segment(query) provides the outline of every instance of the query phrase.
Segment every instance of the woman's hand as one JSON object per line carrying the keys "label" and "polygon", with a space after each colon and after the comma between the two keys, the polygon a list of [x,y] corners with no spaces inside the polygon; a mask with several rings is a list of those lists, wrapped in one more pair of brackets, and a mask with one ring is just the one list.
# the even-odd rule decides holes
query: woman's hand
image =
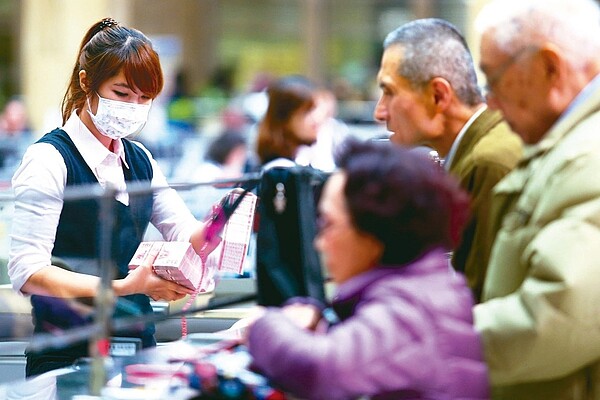
{"label": "woman's hand", "polygon": [[205,233],[207,226],[207,222],[199,223],[199,227],[193,232],[191,236],[190,241],[196,253],[202,257],[204,263],[207,256],[220,244],[222,239],[218,234],[212,237],[210,242],[206,243],[205,237]]}
{"label": "woman's hand", "polygon": [[282,313],[296,325],[301,328],[310,330],[314,330],[321,318],[321,313],[319,308],[311,304],[295,303],[282,307]]}
{"label": "woman's hand", "polygon": [[266,307],[260,306],[257,305],[250,309],[244,317],[234,323],[227,331],[235,334],[239,338],[242,343],[246,343],[249,330],[256,320],[262,317],[266,312]]}
{"label": "woman's hand", "polygon": [[[211,212],[207,218],[191,235],[190,241],[196,253],[205,259],[222,241],[221,236],[222,232],[227,221],[222,208],[225,202],[229,205],[237,199],[235,195],[239,196],[245,193],[242,188],[234,188],[218,202],[213,205]],[[210,237],[207,243],[207,236],[211,236]]]}
{"label": "woman's hand", "polygon": [[[310,304],[298,303],[294,303],[280,308],[281,313],[295,325],[302,329],[314,331],[321,320],[321,311],[317,306]],[[248,315],[235,323],[227,330],[234,332],[240,339],[242,343],[247,343],[250,332],[255,322],[269,312],[267,308],[262,306],[256,306]]]}
{"label": "woman's hand", "polygon": [[152,266],[158,252],[151,250],[143,263],[129,273],[127,277],[119,281],[115,281],[114,289],[117,295],[125,295],[139,293],[146,294],[155,301],[160,300],[171,301],[178,300],[195,292],[193,290],[177,284],[171,281],[163,279],[154,272]]}

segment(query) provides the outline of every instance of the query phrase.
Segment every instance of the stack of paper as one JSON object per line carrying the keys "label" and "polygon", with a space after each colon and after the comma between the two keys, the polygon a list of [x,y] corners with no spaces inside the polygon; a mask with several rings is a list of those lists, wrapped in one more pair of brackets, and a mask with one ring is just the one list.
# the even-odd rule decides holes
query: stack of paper
{"label": "stack of paper", "polygon": [[[244,261],[246,257],[252,231],[257,199],[256,195],[252,193],[246,193],[238,207],[225,225],[220,248],[215,249],[220,253],[218,264],[218,271],[225,272],[243,274]],[[234,192],[231,197],[235,200],[239,194]]]}
{"label": "stack of paper", "polygon": [[189,242],[157,242],[143,242],[141,243],[129,264],[129,268],[133,269],[141,265],[149,254],[158,252],[155,260],[153,266],[155,273],[165,279],[170,280],[191,289],[197,289],[202,287],[203,270],[201,260]]}
{"label": "stack of paper", "polygon": [[[224,225],[221,242],[208,257],[204,266],[200,257],[189,242],[166,242],[162,241],[142,242],[133,256],[129,264],[129,268],[133,269],[143,264],[149,255],[157,254],[153,267],[155,273],[162,277],[194,290],[202,291],[211,290],[214,286],[214,276],[217,271],[242,274],[252,230],[257,198],[253,193],[247,193],[239,205]],[[234,201],[240,194],[236,192],[231,192],[229,200]]]}

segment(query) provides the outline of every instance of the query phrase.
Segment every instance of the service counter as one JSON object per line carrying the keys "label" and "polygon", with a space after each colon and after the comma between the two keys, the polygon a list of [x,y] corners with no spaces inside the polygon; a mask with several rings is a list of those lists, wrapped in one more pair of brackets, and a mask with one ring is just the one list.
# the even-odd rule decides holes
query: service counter
{"label": "service counter", "polygon": [[[239,344],[240,331],[230,329],[219,332],[190,334],[185,338],[172,342],[159,345],[155,348],[143,350],[132,356],[103,358],[100,373],[96,373],[91,359],[81,360],[71,367],[49,372],[27,380],[22,379],[0,386],[0,399],[21,400],[85,400],[94,398],[111,399],[175,399],[285,399],[289,397],[271,387],[267,379],[250,370],[251,359],[244,346]],[[93,382],[101,382],[99,393],[93,393]]]}
{"label": "service counter", "polygon": [[[234,333],[219,333],[191,334],[187,338],[138,352],[135,356],[104,358],[103,375],[94,374],[90,358],[83,360],[71,367],[49,372],[27,380],[18,380],[0,387],[0,399],[79,400],[92,398],[115,399],[188,399],[197,397],[202,393],[189,382],[193,379],[193,369],[195,364],[220,351],[220,346],[224,346],[236,337]],[[93,377],[99,377],[103,383],[99,398],[91,395]]]}
{"label": "service counter", "polygon": [[[7,399],[32,399],[45,398],[36,396],[28,397],[7,397],[6,388],[23,386],[27,388],[33,387],[32,382],[25,383],[25,358],[24,353],[32,334],[30,307],[29,302],[25,299],[19,307],[11,306],[12,313],[5,315],[11,326],[24,325],[15,339],[0,341],[0,385],[4,385],[0,392],[0,400]],[[231,327],[234,323],[245,316],[254,303],[250,301],[223,308],[219,308],[193,313],[186,317],[189,336],[196,339],[194,345],[202,344],[197,339],[203,335],[210,335],[209,341],[218,338],[214,333],[224,331]],[[153,307],[156,315],[166,317],[156,323],[156,337],[159,344],[151,356],[159,360],[163,351],[173,352],[182,347],[181,342],[182,330],[180,317],[170,316],[181,311],[187,299],[181,301],[168,303],[154,302]],[[189,309],[208,307],[212,301],[253,293],[256,289],[254,279],[222,279],[213,293],[198,295],[196,299]],[[86,378],[79,375],[85,374],[86,367],[82,365],[79,371],[62,371],[58,376],[45,378],[46,386],[48,380],[55,380],[62,397],[45,397],[51,399],[66,398],[71,400],[73,393],[69,388],[72,382],[80,390],[87,384]],[[13,295],[9,288],[5,288],[3,300],[9,299]],[[15,325],[17,319],[22,322]]]}

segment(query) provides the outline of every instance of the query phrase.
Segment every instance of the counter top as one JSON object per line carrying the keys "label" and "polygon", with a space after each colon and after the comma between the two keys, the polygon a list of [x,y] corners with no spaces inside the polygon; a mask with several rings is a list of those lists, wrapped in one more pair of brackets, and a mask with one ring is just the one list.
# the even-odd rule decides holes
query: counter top
{"label": "counter top", "polygon": [[[249,370],[251,359],[244,347],[238,345],[238,333],[234,331],[222,331],[213,333],[190,334],[188,338],[142,351],[132,357],[117,357],[104,359],[106,383],[102,389],[102,399],[187,399],[198,397],[202,392],[197,388],[216,387],[221,388],[222,381],[226,380],[230,391],[234,382],[238,385],[236,390],[260,390],[263,394],[265,390],[276,391],[268,385],[267,379]],[[23,400],[27,399],[46,400],[81,400],[90,398],[90,384],[92,377],[90,360],[84,360],[73,367],[52,371],[34,378],[0,386],[0,399]],[[219,384],[202,387],[202,378],[205,383],[212,379]]]}

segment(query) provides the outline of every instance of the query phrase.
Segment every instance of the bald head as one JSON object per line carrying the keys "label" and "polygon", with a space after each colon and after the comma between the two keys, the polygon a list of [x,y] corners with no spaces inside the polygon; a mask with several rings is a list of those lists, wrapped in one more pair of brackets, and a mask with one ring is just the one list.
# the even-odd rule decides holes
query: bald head
{"label": "bald head", "polygon": [[540,47],[547,43],[551,43],[559,48],[573,67],[580,68],[584,67],[590,62],[595,60],[600,52],[600,8],[595,0],[494,0],[482,10],[475,22],[476,28],[480,34],[487,34],[494,42],[498,49],[508,54],[512,54],[525,46]]}
{"label": "bald head", "polygon": [[487,105],[501,111],[513,130],[521,136],[525,142],[531,144],[539,142],[556,122],[586,85],[600,73],[600,8],[594,0],[494,0],[483,8],[476,20],[476,27],[481,35],[480,48],[480,68],[486,75],[488,90]]}

